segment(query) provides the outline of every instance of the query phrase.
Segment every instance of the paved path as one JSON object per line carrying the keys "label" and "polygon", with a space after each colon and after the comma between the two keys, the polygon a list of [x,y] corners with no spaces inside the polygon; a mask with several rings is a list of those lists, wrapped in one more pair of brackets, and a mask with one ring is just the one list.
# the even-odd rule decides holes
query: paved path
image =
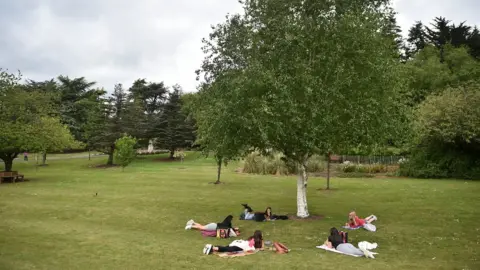
{"label": "paved path", "polygon": [[[52,160],[72,159],[81,159],[88,158],[88,155],[70,156],[66,156],[62,157],[60,156],[48,157],[48,154],[47,157],[47,161]],[[23,157],[22,155],[22,157],[18,157],[14,159],[14,162],[24,162]],[[93,155],[92,153],[91,158],[106,156],[108,156],[105,154],[99,154]],[[34,156],[29,156],[29,160],[30,162],[35,160]],[[42,159],[40,155],[38,160],[40,163]]]}

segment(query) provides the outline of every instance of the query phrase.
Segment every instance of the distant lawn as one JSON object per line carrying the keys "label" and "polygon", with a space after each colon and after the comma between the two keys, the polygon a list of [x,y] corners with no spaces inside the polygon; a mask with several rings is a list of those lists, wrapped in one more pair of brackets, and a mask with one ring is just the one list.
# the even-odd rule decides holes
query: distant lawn
{"label": "distant lawn", "polygon": [[[252,269],[480,269],[480,219],[480,182],[445,180],[365,179],[332,179],[332,187],[336,189],[328,192],[316,190],[325,186],[324,178],[311,178],[308,187],[310,213],[326,216],[322,221],[281,221],[261,223],[237,220],[242,208],[239,204],[247,202],[258,211],[269,205],[279,214],[296,212],[296,183],[294,177],[252,176],[234,173],[236,166],[229,166],[221,179],[227,183],[218,186],[207,184],[215,179],[216,169],[213,161],[189,153],[184,164],[153,161],[160,156],[143,156],[123,173],[120,168],[100,169],[93,166],[105,162],[106,158],[52,160],[49,167],[34,168],[33,163],[16,163],[14,168],[31,180],[24,183],[0,185],[0,269]],[[269,251],[250,256],[230,259],[202,255],[202,247],[207,243],[227,245],[231,240],[220,240],[202,237],[199,232],[183,230],[186,222],[190,217],[199,222],[220,222],[228,213],[235,216],[235,224],[240,226],[245,236],[257,229],[262,230],[266,239],[284,242],[293,252],[281,256]],[[314,248],[324,242],[330,227],[344,225],[347,213],[354,208],[361,215],[377,214],[378,231],[374,233],[359,230],[349,232],[349,238],[355,242],[365,240],[379,243],[376,260],[338,255]]]}

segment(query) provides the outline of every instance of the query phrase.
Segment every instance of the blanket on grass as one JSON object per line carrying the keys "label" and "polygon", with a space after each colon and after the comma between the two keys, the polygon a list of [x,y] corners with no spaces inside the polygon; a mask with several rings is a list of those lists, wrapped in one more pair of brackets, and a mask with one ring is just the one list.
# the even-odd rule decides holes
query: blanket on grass
{"label": "blanket on grass", "polygon": [[327,251],[335,252],[336,253],[347,255],[355,257],[364,257],[361,255],[355,255],[344,253],[333,248],[330,248],[325,245],[320,245],[322,246],[316,246],[316,248],[323,249]]}
{"label": "blanket on grass", "polygon": [[[316,248],[323,249],[327,251],[329,251],[337,253],[351,256],[356,257],[365,257],[362,255],[354,255],[342,252],[337,250],[333,248],[330,248],[325,245],[320,245],[322,246],[316,246]],[[373,249],[376,248],[377,245],[375,243],[374,247],[370,246],[365,246],[368,247],[369,249]],[[371,253],[375,255],[379,253],[372,252]],[[373,245],[367,242],[365,242],[366,244],[371,245]],[[360,246],[360,243],[359,244]]]}
{"label": "blanket on grass", "polygon": [[254,254],[258,251],[251,251],[243,252],[245,251],[241,251],[237,252],[219,252],[213,253],[220,257],[227,258],[238,257],[250,255]]}

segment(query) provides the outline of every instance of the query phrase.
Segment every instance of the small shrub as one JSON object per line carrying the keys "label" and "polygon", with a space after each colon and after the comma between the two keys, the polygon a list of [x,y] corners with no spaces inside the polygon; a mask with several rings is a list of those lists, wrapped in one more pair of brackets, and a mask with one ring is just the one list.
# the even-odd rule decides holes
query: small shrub
{"label": "small shrub", "polygon": [[120,165],[122,168],[122,170],[132,162],[136,156],[136,152],[135,145],[137,144],[137,140],[134,138],[130,136],[124,136],[124,137],[117,139],[115,143],[115,152],[114,154],[116,163]]}
{"label": "small shrub", "polygon": [[348,161],[346,161],[339,166],[340,171],[344,172],[345,173],[351,173],[356,171],[356,165]]}

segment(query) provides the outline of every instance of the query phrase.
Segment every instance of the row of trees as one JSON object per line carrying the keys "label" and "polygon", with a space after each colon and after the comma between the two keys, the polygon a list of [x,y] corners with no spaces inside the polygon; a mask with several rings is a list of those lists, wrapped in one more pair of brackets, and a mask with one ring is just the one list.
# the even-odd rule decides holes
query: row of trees
{"label": "row of trees", "polygon": [[4,162],[6,171],[11,170],[13,159],[22,151],[43,152],[43,163],[45,163],[47,153],[69,149],[81,149],[96,150],[109,154],[108,165],[113,164],[113,156],[115,148],[115,141],[127,133],[138,140],[137,147],[145,147],[152,142],[159,148],[168,149],[172,158],[177,149],[191,146],[195,139],[195,134],[193,124],[182,111],[183,95],[181,87],[177,84],[170,89],[162,83],[149,83],[144,79],[136,80],[128,91],[120,84],[115,85],[113,93],[109,96],[104,89],[94,88],[95,84],[82,77],[73,79],[64,76],[41,82],[28,80],[22,83],[21,76],[0,69],[0,157]]}
{"label": "row of trees", "polygon": [[[196,120],[198,141],[206,153],[214,153],[218,166],[218,183],[222,164],[256,150],[265,154],[281,152],[286,163],[298,165],[297,196],[297,214],[300,218],[309,216],[306,197],[308,176],[305,169],[306,163],[313,155],[343,154],[352,151],[367,153],[374,149],[378,152],[389,146],[406,148],[412,155],[411,161],[404,171],[421,171],[410,164],[416,161],[415,149],[426,142],[436,145],[460,144],[472,153],[477,149],[479,136],[478,94],[479,90],[478,30],[462,24],[457,27],[438,17],[431,28],[416,24],[410,31],[409,40],[403,41],[389,0],[363,1],[243,0],[244,15],[228,15],[225,22],[215,26],[203,48],[206,56],[197,74],[203,81],[198,93],[191,97],[190,115]],[[447,117],[440,109],[453,104],[457,106]],[[474,157],[468,156],[466,166],[476,162]],[[442,22],[446,22],[448,30],[439,31]],[[438,161],[430,159],[429,164],[421,163],[421,168]],[[455,123],[465,115],[468,120]],[[462,110],[462,106],[468,106],[469,110]]]}

